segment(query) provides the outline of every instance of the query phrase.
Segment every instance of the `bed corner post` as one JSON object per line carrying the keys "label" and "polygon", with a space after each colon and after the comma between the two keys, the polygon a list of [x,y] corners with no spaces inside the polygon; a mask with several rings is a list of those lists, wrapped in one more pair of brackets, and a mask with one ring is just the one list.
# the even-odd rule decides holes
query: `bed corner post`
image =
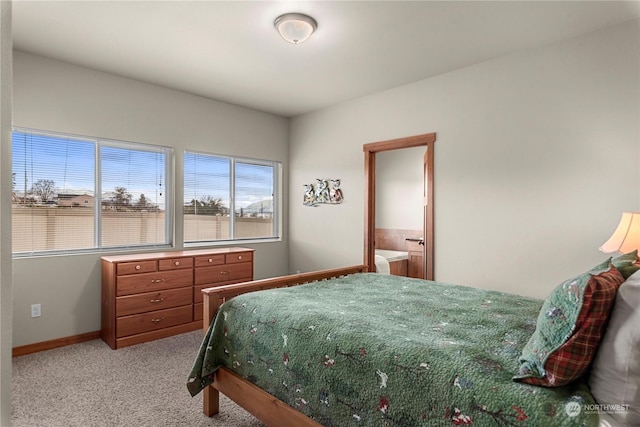
{"label": "bed corner post", "polygon": [[203,332],[206,336],[210,326],[214,319],[216,314],[223,302],[217,295],[213,295],[208,292],[208,289],[202,290],[203,296]]}
{"label": "bed corner post", "polygon": [[[206,335],[213,320],[221,304],[221,300],[214,295],[211,295],[203,290],[203,333]],[[203,411],[206,416],[210,417],[219,413],[219,391],[212,385],[208,385],[203,391]]]}
{"label": "bed corner post", "polygon": [[219,413],[219,391],[212,386],[214,385],[208,385],[203,391],[203,411],[206,416],[210,417]]}

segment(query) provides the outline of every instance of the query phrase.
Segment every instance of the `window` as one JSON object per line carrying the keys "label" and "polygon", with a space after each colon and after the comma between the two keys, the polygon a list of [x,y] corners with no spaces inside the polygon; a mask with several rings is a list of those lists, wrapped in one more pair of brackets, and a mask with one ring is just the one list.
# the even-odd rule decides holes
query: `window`
{"label": "window", "polygon": [[57,134],[15,128],[12,139],[13,175],[12,208],[13,253],[17,255],[94,250],[112,248],[158,246],[170,245],[171,219],[167,183],[171,183],[170,170],[173,154],[171,148]]}
{"label": "window", "polygon": [[278,238],[277,208],[278,204],[276,192],[281,165],[277,162],[245,159],[192,152],[186,151],[184,157],[184,243],[192,243],[231,240]]}

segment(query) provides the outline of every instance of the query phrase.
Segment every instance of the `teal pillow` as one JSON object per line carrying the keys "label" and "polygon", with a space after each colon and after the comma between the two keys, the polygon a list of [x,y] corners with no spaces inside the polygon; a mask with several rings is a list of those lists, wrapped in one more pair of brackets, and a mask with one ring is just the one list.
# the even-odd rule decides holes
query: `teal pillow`
{"label": "teal pillow", "polygon": [[640,260],[638,259],[637,250],[635,250],[626,254],[615,257],[612,260],[612,264],[618,269],[625,279],[627,279],[634,273],[640,269]]}
{"label": "teal pillow", "polygon": [[519,374],[513,380],[534,385],[553,387],[565,385],[583,376],[590,367],[597,350],[613,306],[618,288],[625,280],[610,259],[585,273],[562,283],[554,289],[544,303],[538,317],[535,332],[525,346],[519,359],[520,365]]}

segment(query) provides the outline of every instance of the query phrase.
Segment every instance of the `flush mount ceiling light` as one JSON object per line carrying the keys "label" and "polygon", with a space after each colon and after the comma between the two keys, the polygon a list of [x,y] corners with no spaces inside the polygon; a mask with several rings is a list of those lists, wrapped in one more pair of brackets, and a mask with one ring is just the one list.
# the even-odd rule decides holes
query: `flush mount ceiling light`
{"label": "flush mount ceiling light", "polygon": [[294,44],[298,44],[303,42],[310,37],[317,27],[317,22],[308,15],[296,13],[289,13],[280,16],[275,20],[274,25],[282,37],[287,41]]}

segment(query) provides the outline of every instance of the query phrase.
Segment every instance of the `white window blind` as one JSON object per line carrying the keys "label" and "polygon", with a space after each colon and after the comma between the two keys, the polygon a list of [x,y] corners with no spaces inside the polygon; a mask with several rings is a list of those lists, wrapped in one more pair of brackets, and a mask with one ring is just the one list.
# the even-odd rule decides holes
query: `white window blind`
{"label": "white window blind", "polygon": [[184,237],[185,243],[232,240],[274,238],[278,237],[277,227],[276,196],[277,181],[279,172],[279,163],[268,161],[242,159],[187,151],[184,157]]}
{"label": "white window blind", "polygon": [[165,149],[147,147],[143,149],[124,146],[110,146],[100,145],[102,210],[101,247],[113,247],[168,244],[168,230],[166,194],[166,180],[167,154]]}
{"label": "white window blind", "polygon": [[184,228],[185,242],[213,241],[218,240],[227,240],[231,238],[229,215],[231,203],[230,192],[231,160],[225,158],[186,152],[184,158]]}
{"label": "white window blind", "polygon": [[275,237],[274,221],[274,183],[275,169],[273,165],[236,161],[235,166],[235,205],[234,210],[235,214],[234,229],[236,238]]}
{"label": "white window blind", "polygon": [[12,208],[12,234],[14,255],[23,255],[94,250],[119,247],[162,246],[170,244],[170,212],[167,205],[167,182],[172,151],[168,148],[19,129],[15,129],[12,137],[13,177]]}
{"label": "white window blind", "polygon": [[30,132],[14,132],[12,140],[13,178],[12,205],[12,222],[13,252],[36,252],[48,250],[85,249],[94,247],[95,219],[95,212],[93,208],[93,200],[95,184],[95,142],[60,136],[37,134]]}

